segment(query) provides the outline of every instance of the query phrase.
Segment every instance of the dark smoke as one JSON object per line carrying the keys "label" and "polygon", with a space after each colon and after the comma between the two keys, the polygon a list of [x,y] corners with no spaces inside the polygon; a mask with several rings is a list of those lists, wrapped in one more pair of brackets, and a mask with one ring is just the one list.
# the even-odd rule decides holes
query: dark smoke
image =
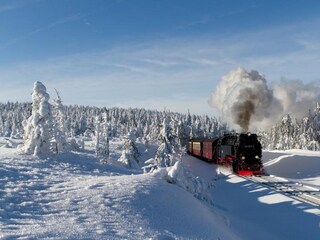
{"label": "dark smoke", "polygon": [[273,84],[272,89],[268,86],[265,77],[256,70],[248,71],[242,68],[238,68],[231,71],[223,77],[210,97],[209,104],[220,111],[224,119],[230,126],[236,130],[240,130],[244,132],[260,129],[267,130],[283,117],[283,115],[289,113],[296,118],[300,119],[308,114],[308,110],[315,107],[316,103],[320,101],[320,92],[319,83],[313,83],[305,84],[299,81],[284,81]]}
{"label": "dark smoke", "polygon": [[241,127],[241,131],[244,132],[248,132],[249,129],[251,116],[253,115],[255,111],[255,107],[252,101],[248,100],[240,103],[238,102],[233,105],[233,110],[235,114],[235,123],[239,125]]}

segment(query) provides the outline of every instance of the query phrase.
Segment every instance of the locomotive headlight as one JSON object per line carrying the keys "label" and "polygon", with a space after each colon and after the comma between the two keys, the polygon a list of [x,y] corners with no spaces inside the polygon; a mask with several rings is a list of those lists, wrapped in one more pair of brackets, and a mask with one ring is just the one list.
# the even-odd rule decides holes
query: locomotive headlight
{"label": "locomotive headlight", "polygon": [[245,156],[242,156],[241,159],[244,160],[245,158]]}
{"label": "locomotive headlight", "polygon": [[257,159],[259,159],[259,156],[257,155],[254,157]]}

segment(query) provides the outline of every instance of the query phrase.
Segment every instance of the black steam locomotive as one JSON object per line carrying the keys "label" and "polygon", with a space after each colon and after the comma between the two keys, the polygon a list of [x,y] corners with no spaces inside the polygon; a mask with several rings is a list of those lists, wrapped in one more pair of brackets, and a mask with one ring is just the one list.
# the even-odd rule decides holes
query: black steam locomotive
{"label": "black steam locomotive", "polygon": [[245,134],[227,134],[222,137],[214,139],[193,139],[189,140],[188,153],[192,155],[205,160],[211,162],[231,168],[237,174],[242,176],[255,175],[262,175],[264,174],[262,162],[262,148],[260,143],[256,134],[249,133]]}

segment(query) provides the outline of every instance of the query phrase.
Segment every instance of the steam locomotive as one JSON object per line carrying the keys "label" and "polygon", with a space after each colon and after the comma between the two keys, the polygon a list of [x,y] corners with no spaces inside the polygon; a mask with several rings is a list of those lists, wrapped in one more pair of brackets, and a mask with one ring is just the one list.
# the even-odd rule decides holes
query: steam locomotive
{"label": "steam locomotive", "polygon": [[264,174],[262,162],[262,147],[260,143],[256,134],[248,133],[243,133],[239,134],[227,134],[222,137],[213,139],[190,139],[188,146],[188,153],[204,160],[228,167],[228,168],[232,168],[233,172],[241,176],[260,175]]}

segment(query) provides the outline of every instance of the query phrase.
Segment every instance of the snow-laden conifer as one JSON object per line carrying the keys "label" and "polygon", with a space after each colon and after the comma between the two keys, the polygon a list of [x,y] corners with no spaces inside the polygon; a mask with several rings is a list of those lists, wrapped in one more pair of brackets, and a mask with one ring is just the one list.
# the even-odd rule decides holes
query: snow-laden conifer
{"label": "snow-laden conifer", "polygon": [[103,117],[99,114],[96,118],[95,140],[95,147],[96,155],[100,160],[102,162],[107,162],[109,158],[109,125],[107,121],[107,117],[105,112],[103,115]]}
{"label": "snow-laden conifer", "polygon": [[66,136],[67,130],[65,122],[65,111],[59,92],[55,89],[56,94],[57,98],[53,100],[53,110],[55,123],[54,128],[54,135],[56,146],[57,153],[58,152],[62,152],[66,150],[67,148],[67,140]]}
{"label": "snow-laden conifer", "polygon": [[318,103],[317,102],[317,106],[315,110],[315,115],[312,120],[312,125],[314,130],[318,135],[319,137],[320,135],[320,104]]}
{"label": "snow-laden conifer", "polygon": [[30,154],[38,155],[42,154],[45,155],[50,153],[51,141],[53,137],[53,125],[51,107],[49,103],[49,95],[46,90],[46,88],[41,82],[37,81],[34,85],[32,96],[32,113],[24,125],[25,132],[24,137],[24,144],[23,148],[25,153]]}
{"label": "snow-laden conifer", "polygon": [[165,117],[163,121],[161,130],[158,138],[159,142],[159,147],[156,153],[155,160],[156,163],[158,167],[164,167],[173,166],[176,161],[173,154],[175,153],[175,149],[179,148],[178,147],[177,142],[177,138],[175,135],[169,120],[169,117]]}
{"label": "snow-laden conifer", "polygon": [[118,160],[118,162],[120,162],[129,168],[133,168],[136,169],[140,168],[139,163],[139,158],[140,154],[136,146],[135,139],[135,132],[133,131],[131,131],[127,136],[124,142],[123,148],[121,156]]}

